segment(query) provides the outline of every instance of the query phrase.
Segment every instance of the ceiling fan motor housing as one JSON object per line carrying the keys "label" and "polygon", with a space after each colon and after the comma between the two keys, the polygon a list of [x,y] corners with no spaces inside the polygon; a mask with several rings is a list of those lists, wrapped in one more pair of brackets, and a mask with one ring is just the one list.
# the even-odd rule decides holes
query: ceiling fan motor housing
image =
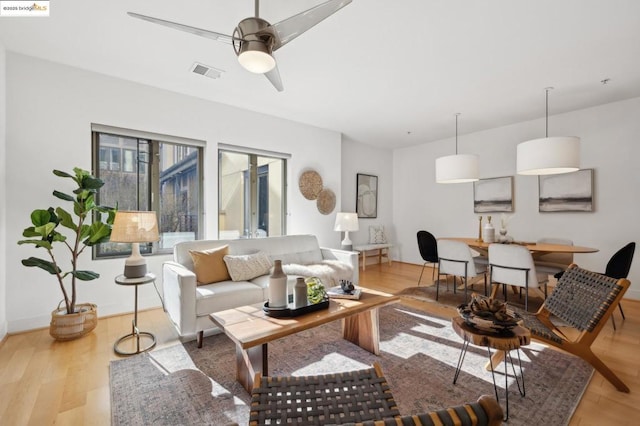
{"label": "ceiling fan motor housing", "polygon": [[269,22],[260,18],[252,17],[244,19],[240,22],[234,31],[233,38],[235,50],[241,65],[248,70],[255,73],[264,73],[273,69],[276,65],[272,52],[276,36]]}

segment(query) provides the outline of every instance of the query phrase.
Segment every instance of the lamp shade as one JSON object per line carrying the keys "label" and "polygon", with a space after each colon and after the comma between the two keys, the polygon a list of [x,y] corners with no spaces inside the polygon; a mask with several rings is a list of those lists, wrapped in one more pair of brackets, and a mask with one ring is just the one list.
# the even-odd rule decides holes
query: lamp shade
{"label": "lamp shade", "polygon": [[436,183],[461,183],[477,181],[479,177],[478,156],[471,154],[457,154],[438,158],[435,163]]}
{"label": "lamp shade", "polygon": [[153,211],[118,211],[116,214],[110,238],[110,242],[129,243],[154,242],[159,240],[159,234],[156,213]]}
{"label": "lamp shade", "polygon": [[359,227],[357,213],[339,212],[337,214],[334,229],[336,231],[358,231]]}
{"label": "lamp shade", "polygon": [[580,148],[580,138],[571,136],[572,137],[551,137],[536,139],[520,143],[517,147],[517,173],[523,175],[544,175],[566,173],[579,170]]}

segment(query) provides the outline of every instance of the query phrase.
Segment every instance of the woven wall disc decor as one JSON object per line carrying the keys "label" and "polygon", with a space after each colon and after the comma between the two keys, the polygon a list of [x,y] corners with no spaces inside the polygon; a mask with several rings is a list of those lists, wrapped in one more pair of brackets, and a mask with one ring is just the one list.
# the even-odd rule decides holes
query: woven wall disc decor
{"label": "woven wall disc decor", "polygon": [[299,179],[299,187],[302,194],[306,199],[311,200],[316,200],[323,187],[322,179],[318,172],[311,170],[303,172]]}
{"label": "woven wall disc decor", "polygon": [[322,189],[318,195],[317,200],[317,206],[318,210],[321,214],[326,215],[330,214],[334,210],[336,203],[336,197],[333,191],[329,189]]}

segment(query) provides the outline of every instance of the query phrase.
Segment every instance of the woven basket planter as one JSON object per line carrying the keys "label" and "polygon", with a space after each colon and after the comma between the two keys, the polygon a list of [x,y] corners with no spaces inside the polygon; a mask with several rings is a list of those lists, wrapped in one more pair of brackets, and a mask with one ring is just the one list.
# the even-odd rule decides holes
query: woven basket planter
{"label": "woven basket planter", "polygon": [[50,327],[49,331],[51,336],[56,340],[65,341],[79,338],[91,332],[97,325],[97,305],[89,303],[76,304],[76,312],[72,314],[65,314],[65,308],[59,307],[52,312]]}

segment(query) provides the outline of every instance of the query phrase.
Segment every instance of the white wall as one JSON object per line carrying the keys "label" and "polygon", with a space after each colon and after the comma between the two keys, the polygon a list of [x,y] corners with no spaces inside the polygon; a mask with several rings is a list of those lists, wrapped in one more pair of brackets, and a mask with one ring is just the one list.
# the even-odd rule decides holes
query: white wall
{"label": "white wall", "polygon": [[7,334],[7,321],[6,308],[7,304],[6,293],[7,274],[6,273],[7,234],[6,219],[6,151],[6,115],[6,53],[4,48],[0,43],[0,201],[0,235],[0,340]]}
{"label": "white wall", "polygon": [[[204,164],[206,238],[217,239],[217,143],[223,143],[292,154],[288,166],[288,234],[308,233],[317,235],[322,246],[335,246],[336,233],[332,230],[336,212],[340,210],[341,135],[338,133],[165,91],[9,52],[6,57],[7,69],[7,175],[12,181],[6,188],[7,228],[6,278],[7,286],[7,316],[9,333],[48,325],[50,313],[62,297],[54,279],[39,269],[23,267],[19,260],[37,254],[33,247],[17,246],[22,230],[29,225],[29,215],[32,209],[58,205],[59,201],[50,195],[53,189],[62,189],[65,181],[52,175],[53,168],[69,171],[75,166],[91,170],[91,122],[206,141]],[[80,284],[79,301],[97,303],[100,316],[133,310],[133,289],[115,285],[113,279],[123,269],[123,259],[92,261],[88,252],[81,261],[82,267],[101,273],[100,280]],[[315,203],[307,200],[300,194],[297,183],[301,170],[314,167],[322,176],[325,185],[336,193],[337,205],[333,213],[325,216],[318,212]],[[152,286],[142,286],[140,290],[140,308],[160,305]],[[149,259],[150,271],[161,277],[161,264],[169,256],[154,256]]]}
{"label": "white wall", "polygon": [[[378,193],[377,218],[359,218],[359,231],[349,233],[354,245],[369,243],[369,225],[384,225],[389,240],[393,242],[396,238],[396,230],[394,225],[392,205],[393,195],[393,177],[391,165],[392,151],[390,150],[377,148],[354,141],[343,137],[342,152],[343,161],[342,168],[342,211],[351,212],[356,212],[356,175],[360,173],[378,176]],[[336,231],[336,247],[340,247],[341,236]]]}
{"label": "white wall", "polygon": [[[577,245],[599,248],[599,253],[575,255],[575,262],[588,269],[602,272],[613,253],[630,241],[640,242],[640,183],[638,161],[640,157],[640,97],[628,100],[549,117],[549,136],[565,136],[576,135],[581,137],[581,168],[594,168],[594,193],[595,211],[588,213],[539,213],[537,204],[538,190],[538,177],[515,175],[515,153],[518,142],[544,136],[544,118],[481,132],[459,136],[459,152],[479,154],[481,178],[514,176],[514,213],[509,225],[509,233],[518,240],[533,241],[540,237],[558,237],[571,239]],[[422,264],[417,247],[416,232],[421,229],[430,230],[436,237],[451,236],[476,236],[478,232],[478,215],[473,213],[473,184],[440,185],[435,183],[434,164],[437,157],[451,154],[453,140],[450,139],[394,151],[393,166],[393,218],[397,231],[400,259],[412,263]],[[640,252],[636,252],[629,277],[631,285],[626,298],[640,299]]]}

